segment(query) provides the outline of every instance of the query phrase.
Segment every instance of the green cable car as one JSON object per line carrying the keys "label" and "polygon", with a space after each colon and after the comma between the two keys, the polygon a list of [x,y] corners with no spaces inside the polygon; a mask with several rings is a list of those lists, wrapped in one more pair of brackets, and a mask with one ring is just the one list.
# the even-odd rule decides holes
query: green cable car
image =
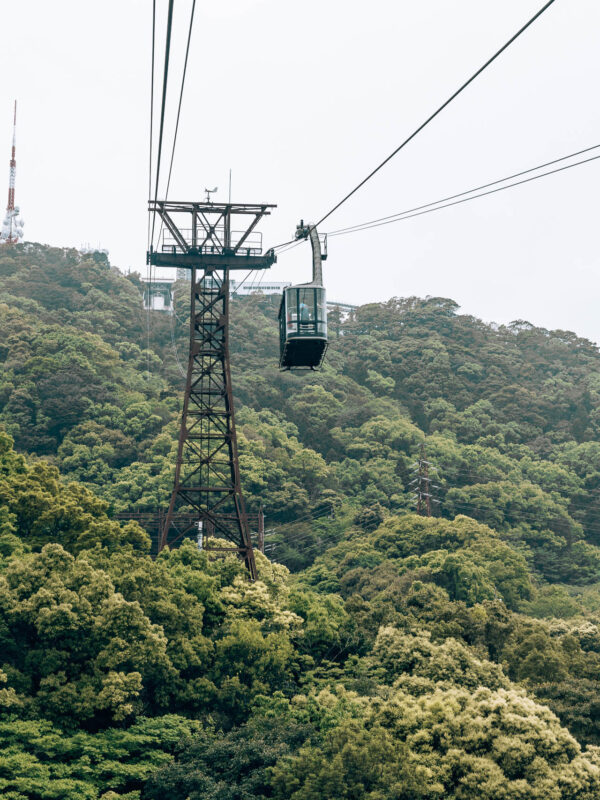
{"label": "green cable car", "polygon": [[280,366],[281,370],[298,369],[317,369],[321,364],[327,348],[327,318],[326,295],[322,277],[322,261],[327,257],[325,240],[323,253],[321,249],[321,242],[315,226],[305,225],[302,220],[296,231],[296,239],[310,237],[313,254],[313,282],[289,287],[284,290],[279,311],[280,341]]}

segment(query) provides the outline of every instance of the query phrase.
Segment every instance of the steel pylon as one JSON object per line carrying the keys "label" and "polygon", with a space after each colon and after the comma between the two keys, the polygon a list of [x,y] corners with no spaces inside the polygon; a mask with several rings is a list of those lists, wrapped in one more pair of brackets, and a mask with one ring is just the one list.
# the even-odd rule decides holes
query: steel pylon
{"label": "steel pylon", "polygon": [[[178,446],[174,486],[161,539],[160,550],[167,545],[174,520],[180,510],[191,510],[197,513],[197,523],[201,523],[201,534],[207,550],[238,552],[244,560],[252,578],[256,579],[256,569],[245,504],[241,485],[229,357],[229,272],[218,273],[193,269],[191,275],[190,348],[184,402]],[[234,547],[211,546],[210,540],[212,536],[230,541]],[[183,536],[193,527],[193,523],[177,534]]]}
{"label": "steel pylon", "polygon": [[[238,553],[244,559],[252,580],[257,574],[246,509],[241,484],[229,355],[229,270],[269,268],[276,260],[273,249],[263,253],[261,236],[256,229],[259,222],[274,206],[266,204],[221,204],[208,201],[202,203],[163,201],[151,203],[149,208],[159,215],[165,229],[157,249],[148,251],[148,263],[158,266],[189,270],[191,280],[189,357],[173,489],[159,545],[159,551],[191,533],[207,550]],[[232,546],[212,543],[214,538],[228,541]],[[233,221],[238,220],[242,230],[234,230]]]}

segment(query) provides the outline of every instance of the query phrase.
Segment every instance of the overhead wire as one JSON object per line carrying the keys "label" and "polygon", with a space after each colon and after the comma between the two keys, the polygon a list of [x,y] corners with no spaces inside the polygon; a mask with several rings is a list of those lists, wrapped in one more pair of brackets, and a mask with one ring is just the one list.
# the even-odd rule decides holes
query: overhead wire
{"label": "overhead wire", "polygon": [[[586,531],[595,532],[600,532],[599,527],[585,523],[572,515],[577,512],[586,512],[594,509],[595,504],[579,505],[574,502],[567,496],[561,494],[556,490],[554,490],[566,504],[566,506],[555,500],[559,509],[569,515],[574,522],[582,525]],[[483,478],[483,482],[479,483],[464,484],[459,486],[438,486],[437,488],[446,493],[453,489],[460,491],[467,491],[475,486],[485,486],[499,482],[506,482],[518,487],[519,483],[527,482],[527,478],[517,481],[507,476],[500,478],[493,478],[481,476],[471,473],[470,478]],[[469,502],[446,498],[441,500],[442,505],[448,502],[457,507],[470,507],[485,513],[488,513],[495,508],[485,508]],[[519,511],[519,518],[536,520],[540,516],[534,511]],[[552,493],[539,487],[546,496]],[[461,471],[455,470],[455,474]],[[457,476],[455,480],[460,480]],[[500,509],[501,513],[505,513]]]}
{"label": "overhead wire", "polygon": [[286,546],[292,548],[302,547],[303,550],[313,546],[320,547],[327,549],[340,541],[340,537],[335,535],[324,536],[320,536],[315,540],[312,539],[314,532],[310,531],[299,535],[286,536],[282,539],[276,540],[266,540],[265,545],[269,545],[278,548]]}
{"label": "overhead wire", "polygon": [[[569,504],[569,508],[580,511],[585,511],[600,507],[600,498],[581,505],[577,504],[566,491],[558,489],[547,490],[526,475],[516,476],[519,480],[504,472],[501,476],[484,475],[471,469],[461,469],[460,467],[446,466],[441,461],[436,464],[439,474],[435,476],[435,480],[453,480],[464,483],[464,479],[459,478],[460,474],[468,479],[474,479],[471,484],[441,487],[444,490],[455,489],[466,489],[473,485],[485,485],[489,483],[506,482],[516,484],[529,481],[538,486],[547,494],[556,493]],[[584,487],[580,487],[576,490],[590,496],[600,495],[600,486],[593,489],[588,489]],[[520,462],[516,461],[513,469],[519,468]],[[541,463],[533,461],[533,465]]]}
{"label": "overhead wire", "polygon": [[330,513],[330,509],[326,509],[314,513],[310,512],[288,521],[281,523],[278,527],[270,529],[265,534],[266,536],[275,535],[282,528],[290,526],[304,521],[316,519]]}
{"label": "overhead wire", "polygon": [[[520,522],[524,522],[535,528],[534,522],[539,519],[539,515],[534,512],[521,511],[516,515],[512,516],[511,514],[506,515],[502,512],[505,519],[505,524],[512,526]],[[485,514],[495,510],[494,508],[483,508],[475,504],[466,502],[452,502],[456,509],[470,509],[474,511],[479,511]],[[599,533],[600,529],[596,526],[590,526],[580,522],[575,519],[574,522],[582,526],[585,532]]]}
{"label": "overhead wire", "polygon": [[[156,0],[153,0],[152,11],[152,31],[151,54],[151,79],[150,102],[150,122],[149,145],[149,161],[148,184],[148,197],[151,198],[152,186],[153,141],[154,94],[155,55],[156,6]],[[151,218],[152,214],[150,208],[148,208],[148,216],[147,249],[149,250],[150,246],[151,224]]]}
{"label": "overhead wire", "polygon": [[[327,509],[314,515],[310,514],[290,522],[283,523],[282,525],[265,533],[265,546],[272,548],[278,545],[292,545],[310,538],[315,535],[315,531],[304,531],[292,535],[281,533],[282,529],[287,527],[293,524],[297,524],[302,521],[308,523],[319,519],[330,514],[330,510]],[[318,542],[314,543],[319,546],[328,542],[337,543],[340,539],[335,535],[323,536],[321,535]],[[282,535],[286,537],[282,540],[271,540],[271,536]],[[321,534],[320,530],[317,535]]]}
{"label": "overhead wire", "polygon": [[235,290],[232,292],[232,296],[236,295],[248,279],[252,273],[256,271],[255,269],[251,269],[247,274],[240,284],[236,286]]}
{"label": "overhead wire", "polygon": [[270,250],[278,250],[296,242],[297,241],[294,237],[294,239],[275,245],[271,247],[266,249],[267,253]]}
{"label": "overhead wire", "polygon": [[318,227],[338,209],[376,174],[425,128],[451,103],[511,45],[556,1],[548,0],[538,11],[469,78],[422,123],[389,155],[336,204],[315,223],[313,227]]}
{"label": "overhead wire", "polygon": [[[155,49],[156,11],[156,0],[153,0],[152,11],[152,31],[151,54],[151,79],[150,102],[150,121],[149,156],[148,196],[151,197],[152,185],[153,136],[154,98]],[[146,320],[146,340],[147,362],[146,379],[148,384],[150,379],[150,301],[152,293],[152,268],[149,262],[147,268],[147,297]],[[148,215],[147,250],[150,250],[151,234],[151,223],[152,213],[148,207]]]}
{"label": "overhead wire", "polygon": [[[449,196],[408,209],[404,211],[327,232],[329,236],[337,236],[377,226],[386,222],[394,222],[408,215],[413,215],[417,212],[426,209],[439,210],[433,206],[448,207],[440,204],[470,195],[493,186],[498,185],[522,176],[542,169],[600,148],[600,144],[592,146],[510,175]],[[498,191],[520,184],[520,182],[501,187]],[[533,178],[554,174],[553,170]],[[576,166],[582,163],[588,163],[584,160],[568,166]],[[466,198],[475,199],[484,194]]]}
{"label": "overhead wire", "polygon": [[[560,502],[555,501],[561,510],[568,514],[576,522],[583,525],[587,530],[596,531],[600,531],[600,529],[595,526],[585,523],[573,516],[576,512],[596,512],[600,506],[597,499],[590,502],[581,504],[559,490],[546,490],[541,486],[532,480],[531,482],[538,486],[546,496],[553,494],[558,494],[561,501],[564,501],[565,505]],[[481,481],[473,483],[465,483],[455,486],[438,487],[443,491],[447,492],[453,489],[460,491],[467,491],[475,486],[485,486],[500,482],[510,483],[515,486],[530,481],[526,476],[519,481],[506,475],[499,478],[494,478],[487,476],[482,476],[475,473],[454,470],[454,479],[461,481],[458,477],[459,473],[466,474],[468,478],[481,479]],[[592,494],[584,489],[580,489],[581,492]],[[454,499],[449,502],[455,503]],[[578,500],[583,500],[581,496]],[[443,480],[447,480],[446,476]]]}
{"label": "overhead wire", "polygon": [[[336,544],[341,540],[335,536],[319,536],[319,532],[312,531],[292,532],[285,534],[285,529],[293,525],[303,522],[309,523],[330,514],[330,510],[326,509],[316,514],[306,514],[294,519],[266,532],[265,538],[281,535],[286,536],[282,542],[271,542],[270,546],[277,544],[292,546],[306,542],[302,546],[302,553],[306,553],[321,547],[329,542]],[[514,518],[513,524],[520,521],[527,522],[536,522],[540,516],[534,511],[521,510]],[[460,509],[467,509],[487,513],[491,510],[466,501],[451,501],[454,507]],[[600,529],[595,526],[583,524],[584,531],[594,533],[599,533]],[[565,513],[570,513],[570,509],[560,507]],[[317,535],[317,541],[308,541]],[[483,477],[473,473],[472,477]],[[576,508],[574,510],[586,510]],[[575,518],[573,522],[579,522]],[[459,469],[454,472],[461,472]]]}
{"label": "overhead wire", "polygon": [[182,377],[186,379],[186,372],[183,367],[180,360],[177,348],[175,337],[175,312],[173,308],[173,313],[169,315],[171,319],[170,326],[172,349],[174,353],[177,366]]}
{"label": "overhead wire", "polygon": [[[190,47],[195,12],[196,0],[193,0],[191,9],[186,48],[181,84],[178,105],[174,135],[168,176],[165,195],[165,201],[168,199],[177,140],[182,104],[184,90],[186,77]],[[161,219],[161,225],[159,231],[158,242],[162,233],[163,223]]]}
{"label": "overhead wire", "polygon": [[334,236],[345,235],[391,224],[427,214],[497,193],[513,187],[521,185],[600,159],[600,155],[596,155],[582,160],[505,185],[454,201],[446,203],[438,201],[442,205],[437,205],[433,203],[429,204],[433,207],[413,213],[405,212],[404,215],[371,224],[364,224],[351,229],[328,233],[328,236]]}
{"label": "overhead wire", "polygon": [[[316,550],[322,549],[324,544],[331,542],[333,546],[344,540],[341,540],[334,536],[330,536],[322,537],[317,541],[301,544],[310,534],[301,534],[297,536],[287,536],[283,542],[271,543],[274,544],[287,544],[288,546],[301,545],[300,553],[303,555],[309,554]],[[529,513],[522,511],[507,523],[512,527],[520,522],[524,522],[528,524],[533,524],[531,523],[540,517],[534,513]],[[489,510],[471,503],[454,503],[455,507],[459,510],[462,509],[470,514],[478,511],[485,512],[489,512]],[[584,526],[584,532],[598,533],[598,529],[593,527]],[[324,553],[328,548],[326,546],[322,553],[315,553],[315,558]],[[411,513],[407,508],[404,513]]]}
{"label": "overhead wire", "polygon": [[[184,62],[173,141],[165,197],[166,201],[169,192],[177,141],[188,62],[195,10],[196,0],[193,0],[190,17]],[[164,76],[161,115],[161,125],[156,178],[155,202],[157,198],[164,122],[166,90],[167,86],[173,5],[170,1],[167,26],[167,38],[165,52],[165,72]],[[182,376],[186,375],[180,361],[175,340],[174,319],[171,318],[170,330],[172,347],[178,368]],[[152,105],[154,94],[154,51],[155,29],[155,8],[156,0],[153,0],[152,94]],[[150,163],[150,171],[149,194],[151,193],[152,139],[152,125],[151,128]],[[148,375],[149,373],[149,355],[150,315],[148,309]],[[150,265],[149,299],[152,295],[152,269]],[[154,211],[151,242],[154,242],[154,225],[155,213]],[[163,228],[162,219],[159,234],[159,241]],[[150,218],[149,220],[149,240],[150,238]]]}
{"label": "overhead wire", "polygon": [[279,255],[303,244],[308,240],[306,239],[301,239],[293,241],[292,243],[287,243],[287,246],[284,247],[276,253]]}
{"label": "overhead wire", "polygon": [[[174,0],[169,0],[167,20],[164,68],[160,120],[159,141],[158,146],[154,198],[154,204],[156,205],[158,194],[162,153],[166,100],[169,66],[172,25]],[[154,236],[156,217],[155,209],[152,218],[151,247],[154,243]]]}

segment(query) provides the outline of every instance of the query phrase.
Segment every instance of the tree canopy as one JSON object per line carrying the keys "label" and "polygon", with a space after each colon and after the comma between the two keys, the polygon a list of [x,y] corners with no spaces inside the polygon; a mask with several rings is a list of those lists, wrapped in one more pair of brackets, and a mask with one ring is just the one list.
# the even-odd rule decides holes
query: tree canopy
{"label": "tree canopy", "polygon": [[[251,800],[413,800],[417,798],[595,800],[600,794],[600,586],[600,353],[594,344],[569,332],[544,330],[522,320],[506,326],[485,325],[445,298],[400,298],[360,307],[344,320],[332,315],[332,339],[323,370],[300,377],[277,370],[277,298],[259,295],[232,298],[231,343],[243,488],[252,511],[262,504],[267,517],[267,557],[257,553],[259,579],[252,584],[237,558],[213,558],[189,541],[152,559],[149,532],[133,522],[118,522],[115,512],[165,507],[170,491],[180,408],[189,285],[180,280],[175,289],[175,315],[142,312],[140,276],[120,274],[104,256],[28,243],[0,250],[0,793],[9,800],[145,800]],[[418,516],[413,508],[414,464],[422,449],[432,467],[433,517]]]}

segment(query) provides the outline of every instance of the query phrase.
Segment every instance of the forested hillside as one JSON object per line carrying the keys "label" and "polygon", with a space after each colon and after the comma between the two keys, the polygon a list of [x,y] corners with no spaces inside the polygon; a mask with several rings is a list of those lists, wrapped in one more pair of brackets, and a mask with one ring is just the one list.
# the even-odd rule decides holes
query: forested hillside
{"label": "forested hillside", "polygon": [[[187,285],[176,285],[176,315],[143,312],[139,275],[123,276],[103,257],[27,243],[0,250],[0,791],[9,800],[153,798],[232,800],[408,800],[441,798],[507,800],[597,800],[600,785],[600,351],[571,332],[542,330],[523,320],[499,328],[461,314],[452,299],[410,298],[363,306],[345,321],[330,313],[331,344],[322,371],[294,376],[277,370],[277,298],[257,295],[232,299],[232,347],[243,484],[250,508],[265,507],[269,559],[258,555],[259,580],[252,585],[236,559],[210,560],[190,542],[153,560],[148,535],[136,524],[115,521],[115,512],[164,508],[170,492],[187,346]],[[410,481],[421,447],[434,468],[434,517],[415,515]]]}

